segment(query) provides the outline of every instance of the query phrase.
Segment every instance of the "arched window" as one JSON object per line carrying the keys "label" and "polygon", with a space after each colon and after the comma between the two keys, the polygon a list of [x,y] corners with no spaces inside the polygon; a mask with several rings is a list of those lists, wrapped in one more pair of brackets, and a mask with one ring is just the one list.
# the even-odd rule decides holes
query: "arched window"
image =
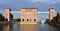
{"label": "arched window", "polygon": [[21,20],[24,21],[24,19]]}
{"label": "arched window", "polygon": [[36,19],[33,20],[36,21]]}
{"label": "arched window", "polygon": [[27,20],[28,22],[28,19]]}

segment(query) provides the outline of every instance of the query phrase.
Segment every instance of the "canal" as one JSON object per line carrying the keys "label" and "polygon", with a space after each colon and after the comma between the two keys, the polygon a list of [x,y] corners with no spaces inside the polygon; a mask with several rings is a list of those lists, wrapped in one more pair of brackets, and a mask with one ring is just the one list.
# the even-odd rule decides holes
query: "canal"
{"label": "canal", "polygon": [[[29,24],[31,25],[27,24],[23,24],[23,25],[15,23],[16,24],[0,24],[0,31],[56,31],[60,31],[60,30],[58,30],[54,27],[47,24],[39,24],[41,23],[35,24]],[[37,29],[38,29],[39,30],[37,30]]]}

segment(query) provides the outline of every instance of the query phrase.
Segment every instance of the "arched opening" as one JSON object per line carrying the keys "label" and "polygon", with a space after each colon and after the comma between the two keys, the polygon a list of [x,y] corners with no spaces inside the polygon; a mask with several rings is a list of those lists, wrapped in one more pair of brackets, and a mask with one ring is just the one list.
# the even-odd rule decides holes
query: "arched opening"
{"label": "arched opening", "polygon": [[24,21],[24,19],[21,20]]}
{"label": "arched opening", "polygon": [[33,20],[36,21],[36,19]]}
{"label": "arched opening", "polygon": [[28,22],[28,19],[27,20]]}

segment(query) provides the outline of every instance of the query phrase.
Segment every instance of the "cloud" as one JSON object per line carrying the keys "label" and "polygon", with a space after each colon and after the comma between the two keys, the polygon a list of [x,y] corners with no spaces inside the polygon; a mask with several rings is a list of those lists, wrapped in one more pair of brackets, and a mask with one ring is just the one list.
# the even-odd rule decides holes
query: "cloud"
{"label": "cloud", "polygon": [[26,1],[35,3],[38,2],[45,3],[52,4],[60,2],[60,0],[0,0],[0,4],[11,4],[11,3],[23,1],[23,2]]}
{"label": "cloud", "polygon": [[19,1],[20,0],[0,0],[0,4],[7,4]]}
{"label": "cloud", "polygon": [[29,0],[34,3],[36,2],[47,3],[52,3],[53,4],[57,2],[60,2],[60,0]]}

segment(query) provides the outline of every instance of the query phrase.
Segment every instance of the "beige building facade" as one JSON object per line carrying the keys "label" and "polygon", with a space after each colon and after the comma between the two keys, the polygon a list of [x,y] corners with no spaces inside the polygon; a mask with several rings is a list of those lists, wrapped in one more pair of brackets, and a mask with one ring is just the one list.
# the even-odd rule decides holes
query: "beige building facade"
{"label": "beige building facade", "polygon": [[22,8],[21,11],[21,22],[26,23],[36,23],[38,20],[37,16],[38,18],[38,9],[36,8]]}

